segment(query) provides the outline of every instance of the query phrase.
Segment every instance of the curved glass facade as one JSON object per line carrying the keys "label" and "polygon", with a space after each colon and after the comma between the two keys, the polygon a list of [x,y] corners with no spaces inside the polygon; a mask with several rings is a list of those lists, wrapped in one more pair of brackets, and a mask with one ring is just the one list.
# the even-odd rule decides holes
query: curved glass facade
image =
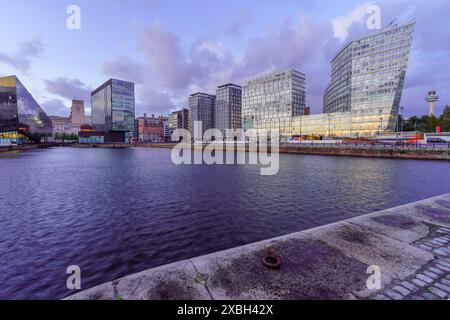
{"label": "curved glass facade", "polygon": [[351,136],[368,136],[395,130],[395,120],[398,114],[412,41],[415,22],[411,21],[400,24],[393,24],[378,32],[361,37],[352,41],[339,52],[332,62],[331,83],[326,90],[324,98],[324,113],[351,112]]}
{"label": "curved glass facade", "polygon": [[[39,141],[43,137],[52,135],[52,123],[50,119],[40,106],[19,80],[16,76],[0,77],[0,132],[9,133],[8,136],[21,137],[27,137],[32,140]],[[14,141],[14,143],[23,141],[23,139],[18,139],[21,141]]]}

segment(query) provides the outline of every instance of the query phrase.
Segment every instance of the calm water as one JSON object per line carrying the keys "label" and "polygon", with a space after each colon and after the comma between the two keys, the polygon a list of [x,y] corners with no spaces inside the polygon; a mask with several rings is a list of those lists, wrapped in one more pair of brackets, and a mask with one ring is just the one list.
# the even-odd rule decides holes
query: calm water
{"label": "calm water", "polygon": [[61,298],[71,294],[66,288],[66,268],[70,265],[80,265],[83,289],[133,273],[164,264],[285,234],[425,198],[450,192],[450,167],[448,162],[443,162],[287,155],[281,155],[280,173],[273,177],[261,177],[258,166],[176,166],[171,163],[170,150],[160,149],[61,149],[28,151],[17,155],[0,155],[0,299],[34,299]]}

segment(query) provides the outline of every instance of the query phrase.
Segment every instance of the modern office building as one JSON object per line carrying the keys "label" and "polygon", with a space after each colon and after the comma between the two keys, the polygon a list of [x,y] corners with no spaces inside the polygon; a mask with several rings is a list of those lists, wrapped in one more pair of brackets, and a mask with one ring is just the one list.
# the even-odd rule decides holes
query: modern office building
{"label": "modern office building", "polygon": [[16,76],[9,76],[5,77],[0,77],[0,144],[18,144],[30,141],[39,142],[43,138],[48,137],[52,135],[52,123],[50,119],[41,107],[23,85]]}
{"label": "modern office building", "polygon": [[245,81],[242,94],[242,113],[243,127],[245,130],[253,128],[270,130],[277,129],[283,137],[291,135],[293,117],[299,116],[303,114],[305,109],[305,86],[306,78],[304,74],[293,69],[290,69],[282,72],[277,72],[261,76],[254,79]]}
{"label": "modern office building", "polygon": [[135,98],[134,83],[124,81],[115,79],[111,79],[91,93],[92,123],[94,133],[98,136],[104,136],[104,142],[129,142],[134,132],[135,120]]}
{"label": "modern office building", "polygon": [[172,132],[177,129],[184,129],[189,130],[190,126],[189,121],[189,110],[187,109],[181,109],[183,110],[176,111],[172,113],[169,119],[169,130]]}
{"label": "modern office building", "polygon": [[245,82],[243,93],[243,118],[244,128],[278,129],[282,137],[297,136],[348,137],[368,137],[395,131],[413,36],[415,21],[393,24],[379,31],[354,39],[341,49],[332,61],[331,84],[327,87],[324,97],[324,114],[309,115],[304,103],[304,75],[293,70],[284,73],[267,75]]}
{"label": "modern office building", "polygon": [[71,124],[80,126],[86,124],[85,113],[85,109],[84,102],[85,101],[73,99],[75,100],[72,100],[71,114],[70,116]]}
{"label": "modern office building", "polygon": [[190,124],[191,138],[194,139],[194,134],[195,122],[202,122],[202,136],[207,130],[215,128],[215,114],[216,96],[203,93],[196,93],[191,95],[189,99],[189,112]]}
{"label": "modern office building", "polygon": [[395,130],[409,57],[415,24],[414,20],[402,23],[392,24],[377,32],[360,37],[351,41],[342,49],[338,53],[332,61],[331,84],[327,87],[324,98],[324,114],[340,112],[350,113],[349,117],[348,136],[371,136]]}
{"label": "modern office building", "polygon": [[176,111],[171,114],[168,121],[169,141],[172,141],[171,137],[174,131],[178,129],[190,130],[189,110],[187,109],[181,109],[183,110]]}
{"label": "modern office building", "polygon": [[292,125],[292,131],[291,135],[294,137],[317,136],[328,138],[343,137],[350,137],[351,114],[348,112],[338,112],[336,113],[310,115],[306,115],[293,118]]}
{"label": "modern office building", "polygon": [[85,119],[85,124],[83,125],[88,125],[88,126],[92,125],[92,117],[89,115],[88,117],[86,114]]}
{"label": "modern office building", "polygon": [[216,95],[216,110],[215,125],[217,129],[221,130],[223,135],[225,135],[228,128],[234,130],[242,128],[242,87],[234,84],[226,84],[218,87]]}

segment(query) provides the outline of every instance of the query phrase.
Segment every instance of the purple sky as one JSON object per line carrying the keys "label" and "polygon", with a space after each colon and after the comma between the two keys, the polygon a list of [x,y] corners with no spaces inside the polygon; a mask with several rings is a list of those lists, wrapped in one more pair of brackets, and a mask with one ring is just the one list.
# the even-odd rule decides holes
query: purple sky
{"label": "purple sky", "polygon": [[[424,97],[431,88],[437,90],[440,97],[439,111],[450,102],[450,66],[450,25],[446,16],[450,10],[450,1],[446,0],[391,0],[368,2],[354,0],[342,1],[307,0],[135,0],[124,1],[114,0],[55,1],[51,0],[2,1],[0,16],[1,25],[0,75],[16,74],[49,114],[68,115],[71,98],[85,99],[89,108],[90,91],[112,77],[136,82],[137,114],[164,114],[187,105],[188,94],[198,91],[213,93],[218,85],[230,82],[241,84],[243,80],[266,72],[292,67],[307,74],[307,104],[311,106],[313,113],[321,113],[323,92],[330,79],[330,62],[335,53],[352,37],[370,32],[365,25],[369,15],[364,12],[368,4],[377,4],[381,9],[382,27],[397,17],[400,21],[412,18],[418,20],[402,103],[407,116],[428,113]],[[66,29],[67,7],[73,3],[81,8],[81,30]]]}

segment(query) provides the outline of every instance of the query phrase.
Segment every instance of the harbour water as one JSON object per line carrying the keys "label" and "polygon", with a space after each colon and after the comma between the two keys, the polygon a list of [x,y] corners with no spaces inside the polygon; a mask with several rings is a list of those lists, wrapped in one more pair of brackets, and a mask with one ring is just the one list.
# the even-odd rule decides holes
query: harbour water
{"label": "harbour water", "polygon": [[379,210],[450,192],[450,172],[448,162],[280,154],[280,172],[275,176],[260,176],[260,167],[247,165],[194,166],[172,164],[169,149],[89,149],[56,148],[0,155],[0,299],[49,299],[62,298],[74,293],[66,288],[67,266],[77,265],[81,268],[83,289],[153,267],[294,232]]}

